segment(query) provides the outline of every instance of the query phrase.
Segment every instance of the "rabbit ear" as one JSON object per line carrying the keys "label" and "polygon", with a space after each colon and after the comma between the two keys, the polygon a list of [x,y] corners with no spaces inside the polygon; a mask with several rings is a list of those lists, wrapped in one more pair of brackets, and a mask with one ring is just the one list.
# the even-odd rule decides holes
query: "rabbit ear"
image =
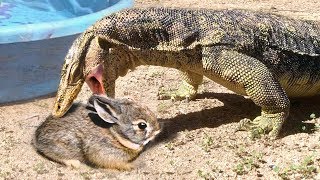
{"label": "rabbit ear", "polygon": [[115,123],[119,124],[118,123],[119,116],[118,109],[120,107],[114,107],[117,106],[117,105],[113,103],[107,103],[99,100],[101,99],[97,98],[93,100],[93,105],[99,116],[101,118],[105,121],[112,124]]}

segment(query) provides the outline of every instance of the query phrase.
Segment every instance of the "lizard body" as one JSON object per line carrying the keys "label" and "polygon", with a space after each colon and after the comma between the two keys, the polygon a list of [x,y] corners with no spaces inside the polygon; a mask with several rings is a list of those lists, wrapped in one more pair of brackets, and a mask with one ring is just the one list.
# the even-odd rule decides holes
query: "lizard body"
{"label": "lizard body", "polygon": [[[104,93],[113,97],[115,93],[115,80],[120,76],[124,76],[128,70],[140,65],[154,65],[175,68],[181,71],[184,80],[178,91],[173,94],[163,93],[161,97],[166,98],[173,96],[178,99],[187,97],[194,98],[198,87],[205,76],[237,93],[249,96],[262,110],[262,114],[253,120],[246,120],[241,122],[241,129],[249,129],[253,134],[270,132],[271,137],[277,137],[284,121],[288,116],[290,105],[288,97],[314,96],[320,92],[320,24],[316,22],[292,19],[282,16],[265,13],[240,10],[175,9],[170,8],[137,8],[123,11],[106,17],[97,22],[85,32],[75,41],[66,57],[53,114],[61,117],[68,109],[77,94],[78,90],[70,93],[72,89],[77,89],[86,81],[94,93]],[[63,76],[72,63],[78,65],[79,71],[68,76]],[[70,76],[77,76],[78,82],[70,82]],[[82,84],[75,87],[69,84]]]}

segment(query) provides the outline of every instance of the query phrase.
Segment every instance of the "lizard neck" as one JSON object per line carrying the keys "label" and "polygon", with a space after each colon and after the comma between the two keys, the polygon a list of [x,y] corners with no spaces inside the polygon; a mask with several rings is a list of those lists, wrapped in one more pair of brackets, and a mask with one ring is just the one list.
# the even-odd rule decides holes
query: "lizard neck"
{"label": "lizard neck", "polygon": [[136,66],[145,65],[150,65],[166,67],[173,68],[183,71],[185,70],[192,71],[196,73],[202,73],[203,70],[201,56],[201,51],[198,49],[192,49],[180,51],[149,50],[133,49],[118,47],[116,48],[112,48],[106,61],[105,62],[105,70],[108,75],[108,82],[112,82],[116,80],[119,76],[123,76],[127,74],[128,70],[134,70]]}
{"label": "lizard neck", "polygon": [[[132,55],[136,65],[150,65],[166,67],[173,68],[181,70],[186,69],[197,71],[201,69],[202,69],[201,62],[201,52],[196,49],[189,49],[191,50],[176,51],[154,50],[129,50]],[[191,65],[190,62],[194,62]]]}

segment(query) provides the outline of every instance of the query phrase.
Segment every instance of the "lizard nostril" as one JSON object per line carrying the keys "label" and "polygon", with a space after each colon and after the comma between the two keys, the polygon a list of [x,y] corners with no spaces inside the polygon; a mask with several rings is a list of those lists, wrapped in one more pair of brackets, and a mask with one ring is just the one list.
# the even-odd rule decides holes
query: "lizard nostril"
{"label": "lizard nostril", "polygon": [[61,107],[59,104],[57,108],[60,109]]}

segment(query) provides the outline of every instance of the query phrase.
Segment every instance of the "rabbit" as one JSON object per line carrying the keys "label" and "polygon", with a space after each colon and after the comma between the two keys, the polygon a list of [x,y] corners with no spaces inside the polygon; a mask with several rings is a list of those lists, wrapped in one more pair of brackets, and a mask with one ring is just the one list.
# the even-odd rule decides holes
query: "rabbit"
{"label": "rabbit", "polygon": [[134,168],[132,161],[137,158],[144,148],[147,143],[155,138],[161,132],[161,127],[154,113],[146,107],[139,105],[131,99],[126,98],[122,99],[113,99],[103,95],[93,95],[89,98],[88,105],[80,104],[73,105],[68,114],[60,118],[55,118],[51,115],[36,129],[34,137],[33,144],[38,153],[52,160],[65,165],[77,168],[83,163],[96,167],[123,170],[130,170]]}

